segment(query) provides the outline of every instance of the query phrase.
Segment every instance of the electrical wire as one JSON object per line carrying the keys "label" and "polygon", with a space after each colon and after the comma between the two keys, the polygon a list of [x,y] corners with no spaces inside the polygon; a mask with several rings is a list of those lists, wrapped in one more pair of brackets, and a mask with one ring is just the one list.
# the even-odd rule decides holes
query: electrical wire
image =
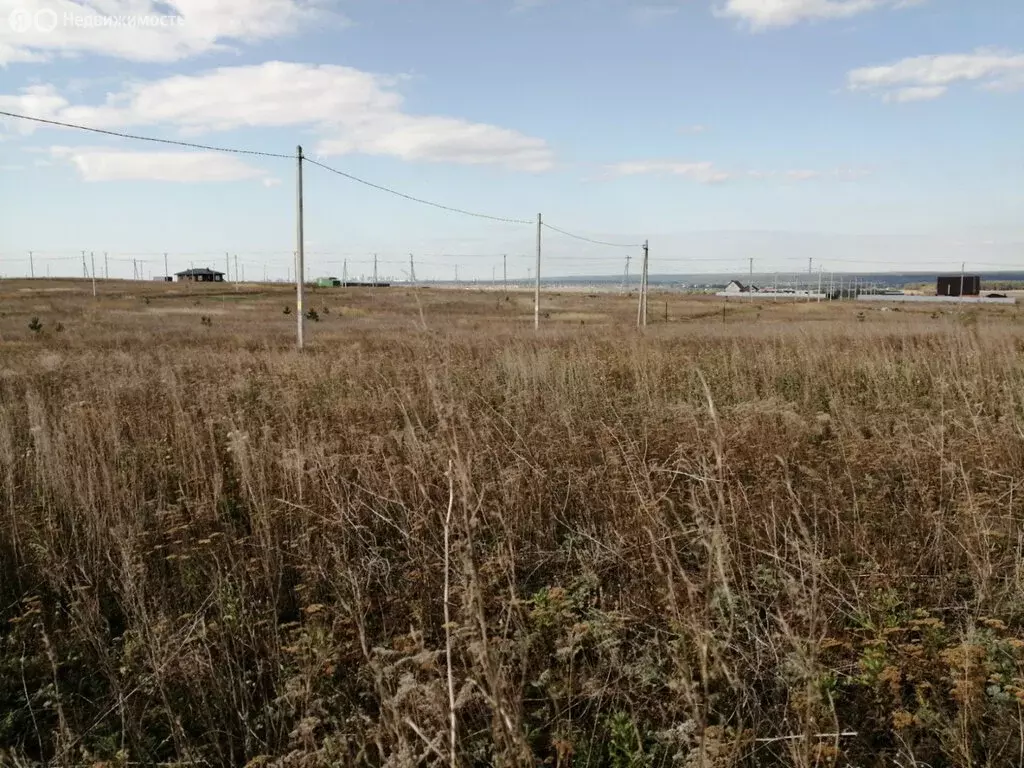
{"label": "electrical wire", "polygon": [[642,247],[643,244],[627,244],[602,241],[575,234],[553,226],[543,221],[542,226],[553,231],[575,239],[594,244],[612,247],[627,248],[633,248]]}
{"label": "electrical wire", "polygon": [[304,161],[350,180],[399,197],[404,199],[447,211],[478,218],[506,223],[519,224],[528,224],[533,223],[527,220],[495,216],[466,210],[430,201],[400,192],[391,188],[376,184],[304,156]]}
{"label": "electrical wire", "polygon": [[200,144],[189,142],[130,134],[30,116],[0,110],[0,116],[24,120],[54,126],[86,131],[98,134],[149,142],[166,144],[210,151],[288,159],[296,159],[293,155]]}

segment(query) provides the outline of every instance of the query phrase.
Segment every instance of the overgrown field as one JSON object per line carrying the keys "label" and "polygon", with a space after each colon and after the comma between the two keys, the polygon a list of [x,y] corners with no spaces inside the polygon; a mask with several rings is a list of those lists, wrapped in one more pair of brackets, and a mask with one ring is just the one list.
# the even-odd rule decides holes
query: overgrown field
{"label": "overgrown field", "polygon": [[0,763],[339,766],[537,766],[621,768],[760,766],[1011,766],[1024,762],[1024,329],[1016,310],[893,312],[850,305],[740,306],[675,298],[643,336],[628,327],[634,306],[625,298],[564,298],[540,335],[529,330],[529,298],[431,292],[374,302],[365,295],[314,294],[322,312],[303,355],[290,349],[286,295],[173,297],[165,288],[124,288],[93,301],[80,288],[58,296],[30,289],[4,294],[0,331]]}

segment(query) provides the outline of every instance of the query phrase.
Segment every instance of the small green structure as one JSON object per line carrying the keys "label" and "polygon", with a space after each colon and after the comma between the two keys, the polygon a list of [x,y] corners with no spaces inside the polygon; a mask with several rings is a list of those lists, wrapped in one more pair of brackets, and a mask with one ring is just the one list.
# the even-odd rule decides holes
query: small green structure
{"label": "small green structure", "polygon": [[317,287],[341,287],[341,281],[335,277],[321,277],[316,280]]}

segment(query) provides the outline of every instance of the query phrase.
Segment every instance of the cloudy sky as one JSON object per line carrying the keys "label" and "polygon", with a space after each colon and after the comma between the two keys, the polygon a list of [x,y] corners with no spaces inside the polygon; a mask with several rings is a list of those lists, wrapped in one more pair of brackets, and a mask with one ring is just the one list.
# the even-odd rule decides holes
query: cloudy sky
{"label": "cloudy sky", "polygon": [[[1019,0],[431,0],[0,0],[0,110],[119,132],[289,155],[301,143],[307,155],[348,174],[443,204],[513,219],[534,219],[539,211],[552,226],[625,246],[651,239],[651,272],[746,271],[751,257],[758,272],[806,269],[808,257],[827,270],[1024,266],[1024,4]],[[295,161],[287,159],[191,150],[6,119],[0,122],[0,274],[27,273],[32,249],[37,273],[81,274],[80,250],[107,252],[111,275],[131,276],[135,257],[144,276],[163,273],[163,251],[173,268],[222,265],[227,251],[255,277],[287,277],[295,244]],[[475,219],[416,204],[306,165],[306,233],[310,273],[369,274],[372,254],[379,253],[381,274],[401,277],[413,252],[419,277],[491,279],[508,253],[509,276],[525,275],[535,246],[535,226]],[[636,248],[593,245],[545,229],[545,274],[619,273]]]}

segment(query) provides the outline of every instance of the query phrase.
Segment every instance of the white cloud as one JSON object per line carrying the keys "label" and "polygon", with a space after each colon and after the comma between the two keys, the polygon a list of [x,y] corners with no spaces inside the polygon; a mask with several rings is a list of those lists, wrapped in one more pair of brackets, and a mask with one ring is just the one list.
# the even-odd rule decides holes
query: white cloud
{"label": "white cloud", "polygon": [[821,173],[813,170],[790,170],[785,172],[786,177],[796,181],[802,181],[815,180],[821,178]]}
{"label": "white cloud", "polygon": [[82,147],[52,146],[49,151],[52,157],[72,164],[83,180],[90,182],[151,180],[156,181],[190,182],[229,181],[263,178],[265,184],[268,180],[264,170],[249,165],[237,157],[213,152],[163,152],[141,152],[121,151],[98,147]]}
{"label": "white cloud", "polygon": [[93,54],[138,61],[169,62],[209,52],[230,50],[233,43],[253,43],[289,35],[313,23],[348,24],[343,16],[325,10],[314,0],[119,0],[0,0],[0,64],[44,60],[58,56]]}
{"label": "white cloud", "polygon": [[940,86],[918,86],[903,88],[891,92],[884,95],[883,99],[887,102],[905,103],[917,101],[923,101],[932,100],[941,97],[948,90],[946,86],[938,85]]}
{"label": "white cloud", "polygon": [[713,162],[684,162],[665,160],[651,160],[649,161],[627,161],[606,166],[605,178],[644,175],[663,175],[678,176],[703,184],[714,184],[742,179],[765,180],[780,178],[792,181],[832,180],[853,181],[865,178],[871,173],[864,169],[839,168],[825,171],[804,169],[797,169],[782,171],[763,170],[731,171],[718,168]]}
{"label": "white cloud", "polygon": [[614,177],[656,174],[665,175],[680,176],[699,183],[708,184],[724,182],[734,177],[719,169],[712,162],[681,162],[660,160],[662,161],[626,161],[606,166],[607,173]]}
{"label": "white cloud", "polygon": [[849,18],[870,11],[882,8],[899,8],[922,3],[927,0],[725,0],[715,8],[717,15],[742,21],[755,31],[791,26],[803,21]]}
{"label": "white cloud", "polygon": [[1013,90],[1024,87],[1024,54],[980,49],[974,53],[962,54],[929,55],[907,58],[892,64],[855,69],[847,74],[848,89],[879,93],[885,101],[904,102],[934,99],[942,96],[951,85],[960,82],[976,82],[990,90]]}
{"label": "white cloud", "polygon": [[404,79],[374,74],[343,66],[269,62],[259,65],[221,68],[194,75],[180,75],[154,81],[133,83],[107,96],[103,104],[74,106],[51,85],[26,87],[17,95],[0,95],[0,109],[95,127],[113,129],[155,125],[174,127],[187,136],[245,128],[292,127],[312,128],[319,141],[313,152],[325,155],[356,153],[391,156],[412,160],[478,165],[489,164],[530,172],[545,171],[553,165],[553,155],[545,141],[506,128],[449,117],[412,115],[403,111],[403,96],[394,89]]}
{"label": "white cloud", "polygon": [[395,156],[405,160],[421,160],[475,165],[496,164],[513,169],[531,172],[545,171],[552,166],[551,152],[544,141],[491,125],[471,123],[454,118],[413,116],[397,113],[391,113],[346,126],[341,138],[323,140],[317,147],[318,152],[328,155],[358,153]]}

